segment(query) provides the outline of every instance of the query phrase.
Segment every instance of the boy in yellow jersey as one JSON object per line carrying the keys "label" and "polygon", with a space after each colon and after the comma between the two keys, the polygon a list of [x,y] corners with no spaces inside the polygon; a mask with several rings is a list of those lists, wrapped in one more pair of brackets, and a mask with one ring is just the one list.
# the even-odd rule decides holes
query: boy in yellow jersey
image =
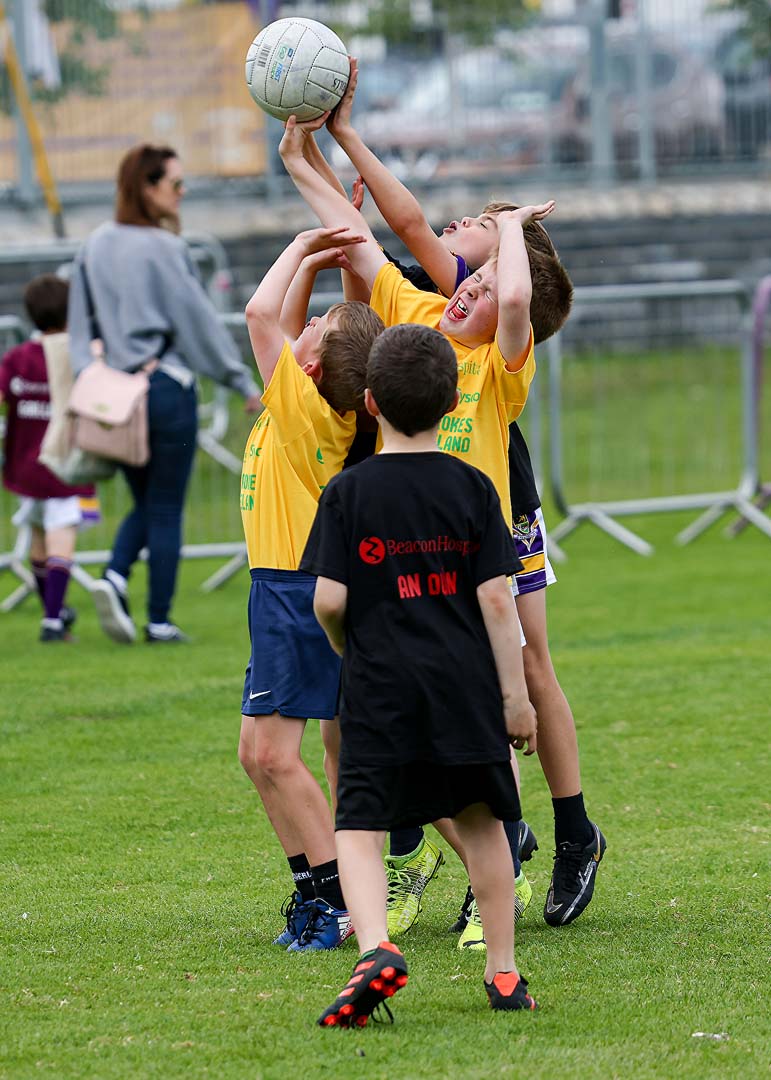
{"label": "boy in yellow jersey", "polygon": [[[515,421],[510,428],[509,464],[514,540],[524,568],[512,579],[518,614],[527,643],[523,653],[528,690],[539,719],[538,755],[550,789],[554,815],[555,860],[544,908],[544,920],[551,926],[565,925],[579,916],[591,899],[598,866],[607,842],[584,805],[576,730],[571,708],[556,675],[550,653],[547,628],[546,588],[557,580],[549,560],[546,532],[529,454],[522,432]],[[437,237],[416,198],[367,147],[351,123],[358,65],[351,57],[351,73],[345,95],[325,124],[360,175],[354,186],[354,203],[360,205],[365,184],[387,224],[410,252],[418,265],[396,264],[406,278],[421,289],[450,296],[465,277],[497,251],[499,213],[515,208],[511,203],[490,202],[478,216],[451,221]],[[524,229],[532,280],[530,316],[536,346],[558,331],[569,315],[573,287],[542,224],[533,222]],[[421,841],[420,829],[390,834],[392,857],[387,865],[402,869],[401,877],[395,874],[389,918],[417,914],[415,893],[423,883],[418,876],[430,841]],[[454,929],[462,931],[459,947],[473,946],[482,934],[469,893]],[[528,859],[537,846],[533,833],[524,822],[505,824],[514,851]],[[517,897],[527,901],[529,888],[522,874]],[[320,153],[308,157],[316,166]]]}
{"label": "boy in yellow jersey", "polygon": [[294,952],[336,948],[352,931],[340,888],[330,810],[323,791],[301,758],[301,742],[308,716],[330,721],[336,717],[340,664],[313,616],[314,578],[298,569],[321,491],[341,468],[356,430],[356,409],[362,407],[367,357],[373,341],[383,328],[382,320],[367,305],[356,302],[335,305],[322,318],[312,318],[298,334],[298,313],[305,312],[319,258],[326,265],[345,264],[345,253],[364,239],[346,227],[301,232],[270,268],[245,309],[250,339],[264,385],[263,410],[246,443],[241,486],[241,509],[252,581],[249,602],[251,656],[244,683],[239,759],[257,789],[289,863],[296,888],[282,911],[288,922],[274,942]]}
{"label": "boy in yellow jersey", "polygon": [[528,223],[547,217],[555,204],[551,202],[498,214],[499,247],[496,256],[458,285],[448,303],[444,297],[417,289],[389,262],[356,209],[312,165],[306,141],[314,125],[299,125],[291,118],[281,145],[283,161],[300,191],[324,223],[345,223],[366,235],[368,242],[349,251],[351,264],[371,293],[371,303],[387,325],[418,323],[440,330],[449,338],[458,362],[459,405],[441,420],[438,435],[438,447],[483,470],[494,482],[506,521],[512,521],[508,463],[509,425],[522,411],[534,370],[532,329],[530,324],[531,276],[523,229]]}

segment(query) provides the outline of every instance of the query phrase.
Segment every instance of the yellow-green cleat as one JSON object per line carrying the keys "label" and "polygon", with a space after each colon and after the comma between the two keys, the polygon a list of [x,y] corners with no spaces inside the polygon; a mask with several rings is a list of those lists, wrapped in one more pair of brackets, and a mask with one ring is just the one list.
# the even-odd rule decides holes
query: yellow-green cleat
{"label": "yellow-green cleat", "polygon": [[[481,919],[475,898],[471,904],[466,925],[458,942],[458,949],[467,950],[481,951],[486,950],[486,944]],[[515,924],[519,921],[530,902],[532,897],[532,886],[523,872],[515,879],[515,894],[514,917]]]}
{"label": "yellow-green cleat", "polygon": [[412,855],[398,857],[386,856],[384,860],[387,880],[387,924],[389,937],[394,937],[409,930],[416,920],[421,910],[421,898],[430,881],[435,877],[444,860],[441,850],[425,837]]}

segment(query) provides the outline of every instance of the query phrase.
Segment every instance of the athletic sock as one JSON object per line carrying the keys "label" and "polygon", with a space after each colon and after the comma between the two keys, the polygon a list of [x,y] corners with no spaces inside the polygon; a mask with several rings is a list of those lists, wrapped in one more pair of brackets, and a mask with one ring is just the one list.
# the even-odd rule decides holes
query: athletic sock
{"label": "athletic sock", "polygon": [[521,869],[521,864],[519,856],[519,821],[504,821],[503,825],[509,845],[513,860],[515,877],[519,876]]}
{"label": "athletic sock", "polygon": [[413,855],[420,847],[424,838],[424,831],[421,827],[393,830],[389,835],[389,856],[393,858]]}
{"label": "athletic sock", "polygon": [[69,583],[72,560],[67,559],[56,556],[50,556],[46,561],[46,575],[44,604],[45,608],[45,615],[47,619],[58,619],[62,608],[65,594]]}
{"label": "athletic sock", "polygon": [[311,868],[312,879],[316,898],[325,900],[331,906],[339,910],[345,910],[346,906],[343,896],[339,876],[337,859]]}
{"label": "athletic sock", "polygon": [[593,836],[593,831],[584,806],[583,794],[580,792],[574,796],[552,799],[555,823],[555,845],[558,849],[562,843],[568,843],[585,845],[589,843]]}
{"label": "athletic sock", "polygon": [[42,604],[45,611],[45,594],[47,573],[46,562],[32,559],[31,558],[30,563],[34,578],[36,587]]}
{"label": "athletic sock", "polygon": [[315,893],[310,865],[304,853],[288,857],[288,861],[290,869],[296,889],[300,894],[303,902],[308,902],[314,899]]}

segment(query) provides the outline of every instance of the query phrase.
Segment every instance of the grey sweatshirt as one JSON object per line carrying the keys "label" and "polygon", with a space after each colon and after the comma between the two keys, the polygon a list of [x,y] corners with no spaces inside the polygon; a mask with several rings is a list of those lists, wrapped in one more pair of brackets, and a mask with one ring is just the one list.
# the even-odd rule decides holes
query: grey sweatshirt
{"label": "grey sweatshirt", "polygon": [[132,372],[163,351],[163,360],[205,376],[248,397],[258,392],[254,378],[243,362],[231,336],[218,319],[216,311],[198,279],[184,240],[159,228],[125,225],[108,222],[97,228],[78,255],[70,286],[68,321],[72,365],[77,375],[91,360],[90,341],[92,337],[80,264],[85,257],[89,284],[109,366]]}

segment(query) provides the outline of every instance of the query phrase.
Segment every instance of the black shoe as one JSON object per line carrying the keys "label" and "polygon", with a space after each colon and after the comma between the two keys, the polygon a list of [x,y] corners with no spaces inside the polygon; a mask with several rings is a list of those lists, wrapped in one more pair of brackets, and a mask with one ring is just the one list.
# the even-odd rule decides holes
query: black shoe
{"label": "black shoe", "polygon": [[95,582],[91,588],[91,593],[101,627],[107,636],[120,643],[133,643],[136,639],[136,627],[131,617],[128,603],[126,597],[118,591],[108,577],[104,576]]}
{"label": "black shoe", "polygon": [[64,626],[65,630],[70,630],[76,621],[77,619],[77,611],[73,608],[69,606],[62,606],[60,610],[59,616]]}
{"label": "black shoe", "polygon": [[565,925],[577,918],[590,902],[593,894],[597,869],[606,849],[606,841],[596,824],[590,822],[593,832],[592,840],[585,846],[565,842],[559,845],[554,858],[554,867],[544,910],[544,918],[547,924],[554,926]]}
{"label": "black shoe", "polygon": [[466,928],[474,899],[473,892],[469,884],[467,888],[465,897],[460,909],[458,917],[454,923],[449,927],[449,932],[458,933],[462,933]]}
{"label": "black shoe", "polygon": [[174,624],[165,624],[165,630],[152,630],[149,626],[145,626],[145,641],[149,643],[190,643],[190,638]]}
{"label": "black shoe", "polygon": [[518,842],[519,848],[518,852],[520,861],[523,862],[531,860],[534,852],[538,850],[538,844],[535,835],[530,827],[526,822],[521,820],[519,823],[519,831]]}
{"label": "black shoe", "polygon": [[323,1027],[364,1027],[375,1009],[382,1004],[390,1021],[394,1020],[385,1002],[408,983],[408,971],[405,959],[399,949],[389,941],[384,941],[373,951],[359,958],[348,983],[335,1000],[319,1017],[317,1024]]}
{"label": "black shoe", "polygon": [[527,1010],[532,1011],[537,1008],[537,1004],[533,997],[526,991],[528,983],[526,979],[514,972],[497,972],[491,983],[484,982],[491,1009],[504,1011],[517,1010]]}
{"label": "black shoe", "polygon": [[59,627],[53,627],[42,624],[40,632],[39,641],[42,643],[68,642],[73,640],[72,636],[63,624]]}

